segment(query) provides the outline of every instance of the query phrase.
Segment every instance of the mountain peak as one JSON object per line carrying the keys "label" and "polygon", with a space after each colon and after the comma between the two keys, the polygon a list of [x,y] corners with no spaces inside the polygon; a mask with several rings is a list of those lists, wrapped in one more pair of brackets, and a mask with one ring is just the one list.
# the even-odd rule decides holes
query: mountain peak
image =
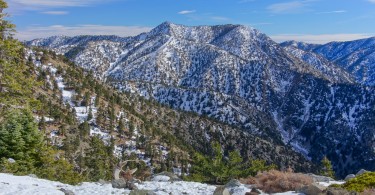
{"label": "mountain peak", "polygon": [[171,28],[174,28],[172,27],[176,25],[168,21],[166,21],[157,26],[155,28],[150,31],[150,34],[154,35],[163,34],[170,34],[171,30]]}

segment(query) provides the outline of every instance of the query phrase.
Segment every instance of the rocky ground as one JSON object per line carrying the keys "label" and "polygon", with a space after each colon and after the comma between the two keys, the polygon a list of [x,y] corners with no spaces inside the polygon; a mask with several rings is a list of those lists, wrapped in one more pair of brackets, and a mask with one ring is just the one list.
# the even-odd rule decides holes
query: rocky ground
{"label": "rocky ground", "polygon": [[[109,182],[105,181],[93,182],[84,182],[79,185],[75,186],[37,178],[35,175],[21,176],[15,176],[10,174],[0,173],[0,194],[5,195],[17,194],[20,195],[24,194],[53,195],[63,195],[107,194],[128,194],[132,195],[143,194],[147,195],[150,194],[164,195],[177,194],[198,194],[206,195],[210,194],[219,195],[248,195],[267,194],[251,185],[242,184],[237,180],[232,180],[222,186],[218,186],[194,182],[189,182],[183,181],[171,173],[164,173],[154,175],[146,181],[142,182],[135,179],[127,181],[122,179]],[[315,181],[310,185],[304,187],[296,191],[289,191],[281,193],[275,193],[281,195],[304,194],[309,195],[324,194],[354,194],[338,188],[327,187],[332,184],[341,184],[346,181],[336,181],[328,177],[306,174]],[[351,175],[345,179],[349,179],[366,171],[362,170],[355,175]]]}

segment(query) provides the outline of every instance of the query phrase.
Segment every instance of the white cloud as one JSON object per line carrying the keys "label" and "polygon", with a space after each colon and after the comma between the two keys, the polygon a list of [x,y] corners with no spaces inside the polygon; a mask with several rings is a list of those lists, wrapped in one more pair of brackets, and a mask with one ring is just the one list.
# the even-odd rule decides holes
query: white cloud
{"label": "white cloud", "polygon": [[267,10],[274,14],[287,13],[297,13],[305,10],[305,8],[310,4],[308,3],[312,1],[310,0],[307,0],[303,1],[294,1],[282,3],[278,3],[272,4],[267,7]]}
{"label": "white cloud", "polygon": [[375,0],[367,0],[371,3],[375,3]]}
{"label": "white cloud", "polygon": [[54,25],[52,26],[36,26],[30,27],[24,30],[20,30],[15,34],[16,38],[23,40],[31,40],[37,38],[43,38],[56,35],[74,36],[79,35],[116,35],[124,37],[129,36],[134,36],[144,32],[150,31],[152,28],[148,27],[138,26],[115,26],[93,25],[88,25],[70,26]]}
{"label": "white cloud", "polygon": [[101,3],[101,4],[110,2],[116,0],[8,0],[7,2],[9,6],[9,8],[8,12],[12,14],[18,14],[25,10],[44,10],[52,8],[73,7],[79,7],[92,5]]}
{"label": "white cloud", "polygon": [[341,13],[345,13],[348,11],[344,10],[336,10],[334,11],[320,12],[316,13],[319,14],[330,14]]}
{"label": "white cloud", "polygon": [[70,12],[64,11],[44,11],[46,12],[42,12],[40,13],[51,15],[65,15],[69,13]]}
{"label": "white cloud", "polygon": [[195,10],[185,10],[178,12],[178,14],[182,14],[183,15],[193,13],[197,11]]}
{"label": "white cloud", "polygon": [[362,33],[364,34],[322,34],[318,35],[308,34],[288,34],[272,35],[270,36],[273,40],[277,42],[281,42],[291,40],[300,41],[309,43],[313,43],[322,44],[334,41],[348,41],[360,39],[367,38],[374,36],[374,34]]}

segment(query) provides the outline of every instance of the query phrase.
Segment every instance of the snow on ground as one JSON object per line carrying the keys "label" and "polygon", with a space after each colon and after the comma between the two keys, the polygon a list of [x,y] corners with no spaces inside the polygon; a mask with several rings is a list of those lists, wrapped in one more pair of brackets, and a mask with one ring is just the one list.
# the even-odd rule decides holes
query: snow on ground
{"label": "snow on ground", "polygon": [[154,177],[153,176],[152,181],[161,182],[165,182],[170,180],[170,177],[168,176],[162,175],[158,175]]}
{"label": "snow on ground", "polygon": [[340,185],[346,182],[340,181],[329,181],[331,182],[326,183],[328,182],[318,182],[318,184],[324,186],[328,187],[329,185],[336,184],[340,184]]}
{"label": "snow on ground", "polygon": [[[112,188],[111,184],[104,184],[96,182],[84,182],[80,185],[74,186],[57,182],[26,176],[15,176],[8,174],[0,173],[0,195],[11,195],[15,194],[20,195],[31,195],[35,194],[42,195],[65,195],[60,189],[70,190],[77,195],[112,194],[129,194],[131,190],[125,189],[120,189]],[[167,181],[171,178],[167,176],[160,175],[154,177],[153,181],[148,181],[135,185],[140,189],[149,190],[154,192],[159,195],[170,195],[168,194],[177,195],[187,194],[202,195],[208,195],[213,194],[217,186],[202,183],[194,182],[177,181],[171,182]],[[241,195],[251,191],[251,186],[242,184],[240,186],[227,189],[234,195]],[[289,191],[291,192],[275,193],[275,195],[303,195],[303,194]],[[327,183],[323,182],[319,182],[320,185],[327,186],[333,184],[341,184],[344,182],[335,181]]]}
{"label": "snow on ground", "polygon": [[[20,195],[31,195],[35,194],[42,195],[64,195],[64,193],[58,189],[64,188],[62,189],[70,190],[77,195],[98,194],[129,194],[131,190],[123,189],[118,189],[112,188],[111,184],[103,184],[92,182],[94,183],[85,182],[80,185],[76,186],[40,179],[34,178],[27,176],[16,176],[0,173],[0,194],[5,195],[11,195],[15,194]],[[194,182],[151,182],[145,182],[136,186],[140,189],[144,189],[153,191],[157,194],[163,195],[167,195],[171,194],[175,195],[187,193],[188,194],[207,195],[212,194],[216,188],[215,186]]]}
{"label": "snow on ground", "polygon": [[73,191],[76,195],[99,194],[127,194],[131,191],[124,189],[118,189],[112,188],[111,184],[107,184],[91,183],[85,182],[78,186],[74,186],[57,182],[50,181],[42,179],[39,179],[27,176],[15,176],[7,174],[0,173],[0,195],[15,195],[13,194],[21,195],[35,195],[33,194],[42,195],[64,195],[64,192],[60,191],[61,188]]}
{"label": "snow on ground", "polygon": [[89,107],[81,106],[77,106],[79,107],[74,107],[76,114],[76,116],[80,123],[85,122],[83,121],[87,120],[88,117]]}
{"label": "snow on ground", "polygon": [[216,187],[211,185],[194,182],[185,182],[181,181],[169,182],[155,182],[149,181],[151,182],[145,182],[141,184],[136,185],[140,189],[150,190],[154,192],[159,195],[167,195],[171,194],[175,195],[182,194],[206,195],[211,195],[215,191]]}
{"label": "snow on ground", "polygon": [[99,135],[100,138],[105,140],[109,140],[111,138],[109,134],[100,130],[99,128],[93,127],[95,128],[91,128],[90,131],[90,136],[97,135]]}

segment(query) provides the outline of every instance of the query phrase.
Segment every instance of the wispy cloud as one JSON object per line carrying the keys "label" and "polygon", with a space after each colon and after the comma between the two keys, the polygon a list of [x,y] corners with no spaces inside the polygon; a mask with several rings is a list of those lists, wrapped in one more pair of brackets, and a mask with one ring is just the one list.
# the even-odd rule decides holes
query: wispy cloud
{"label": "wispy cloud", "polygon": [[69,13],[70,12],[64,11],[47,11],[43,12],[39,12],[41,13],[51,15],[65,15]]}
{"label": "wispy cloud", "polygon": [[13,14],[16,13],[14,14],[22,13],[22,11],[27,10],[44,10],[52,8],[74,7],[78,7],[89,6],[95,4],[101,4],[110,2],[116,0],[8,0],[9,8],[9,12]]}
{"label": "wispy cloud", "polygon": [[368,2],[373,3],[375,3],[375,0],[368,0]]}
{"label": "wispy cloud", "polygon": [[306,8],[312,0],[307,0],[303,1],[294,1],[282,3],[277,3],[269,5],[267,8],[268,11],[275,14],[290,13],[297,13],[301,12],[306,11]]}
{"label": "wispy cloud", "polygon": [[318,12],[315,14],[333,14],[344,13],[348,12],[345,10],[337,10],[333,11],[322,12]]}
{"label": "wispy cloud", "polygon": [[271,35],[270,37],[277,42],[281,42],[289,40],[302,41],[302,42],[313,43],[322,44],[334,41],[347,41],[366,38],[374,36],[375,34],[364,33],[362,34],[321,34],[317,35],[309,34],[289,34]]}
{"label": "wispy cloud", "polygon": [[57,35],[75,36],[78,35],[116,35],[124,37],[129,36],[134,36],[144,32],[150,31],[153,28],[141,26],[115,26],[93,25],[87,25],[71,26],[55,25],[50,26],[33,26],[28,28],[24,30],[19,30],[16,34],[16,38],[23,40],[31,40],[37,38],[42,38]]}
{"label": "wispy cloud", "polygon": [[185,10],[178,12],[178,14],[185,15],[186,14],[190,14],[196,12],[196,10]]}

